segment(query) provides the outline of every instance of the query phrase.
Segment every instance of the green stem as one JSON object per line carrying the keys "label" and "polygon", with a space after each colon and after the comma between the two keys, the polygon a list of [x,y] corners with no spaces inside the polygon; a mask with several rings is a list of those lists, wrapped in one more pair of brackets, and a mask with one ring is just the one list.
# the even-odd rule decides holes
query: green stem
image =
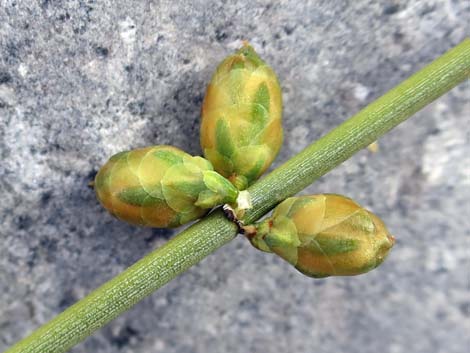
{"label": "green stem", "polygon": [[253,209],[245,215],[244,221],[248,224],[256,220],[265,214],[278,203],[300,191],[356,153],[433,101],[466,79],[470,77],[470,39],[466,39],[461,43],[363,109],[355,115],[312,144],[261,180],[248,189],[252,197]]}
{"label": "green stem", "polygon": [[[364,147],[470,76],[470,40],[466,39],[460,44],[365,108],[353,117],[333,130],[260,181],[249,188],[252,197],[253,209],[245,215],[245,222],[254,222],[266,213],[279,202],[301,190]],[[19,342],[5,353],[22,352],[64,352],[156,290],[231,240],[236,236],[236,227],[224,218],[219,210],[184,231],[160,248],[154,251],[114,278],[100,287]]]}

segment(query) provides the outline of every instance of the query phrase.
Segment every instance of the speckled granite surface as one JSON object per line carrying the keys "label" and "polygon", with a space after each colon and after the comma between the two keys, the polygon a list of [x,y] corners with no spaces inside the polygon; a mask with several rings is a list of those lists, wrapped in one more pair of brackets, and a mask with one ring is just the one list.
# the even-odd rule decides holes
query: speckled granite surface
{"label": "speckled granite surface", "polygon": [[[0,15],[0,352],[22,337],[171,237],[175,232],[134,228],[112,218],[98,204],[87,184],[107,157],[121,150],[153,144],[171,143],[195,154],[201,153],[198,145],[199,111],[206,84],[217,63],[240,44],[240,39],[249,39],[279,74],[284,92],[286,141],[277,165],[470,34],[470,6],[468,1],[295,1],[179,1],[1,1]],[[305,191],[345,193],[381,215],[399,241],[389,259],[379,270],[358,278],[307,279],[273,256],[254,251],[242,237],[229,244],[72,350],[76,352],[182,352],[302,352],[465,353],[470,345],[470,129],[470,88],[467,82],[439,100],[381,139],[379,152],[362,151]]]}

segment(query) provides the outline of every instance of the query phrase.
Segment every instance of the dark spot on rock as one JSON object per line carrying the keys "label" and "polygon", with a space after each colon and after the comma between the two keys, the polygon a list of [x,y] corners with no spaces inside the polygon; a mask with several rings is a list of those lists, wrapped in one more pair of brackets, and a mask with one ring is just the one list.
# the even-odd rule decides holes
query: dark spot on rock
{"label": "dark spot on rock", "polygon": [[397,31],[398,32],[394,32],[393,37],[394,41],[397,43],[402,41],[404,37],[404,33],[403,35],[402,33]]}
{"label": "dark spot on rock", "polygon": [[3,160],[5,160],[11,156],[11,148],[6,146],[2,149],[4,150],[0,150],[0,155]]}
{"label": "dark spot on rock", "polygon": [[45,257],[46,261],[50,263],[54,263],[56,260],[56,256],[58,248],[58,240],[46,237],[41,239],[39,243],[40,247],[40,254],[41,254]]}
{"label": "dark spot on rock", "polygon": [[42,193],[40,201],[42,207],[46,206],[49,202],[51,198],[52,194],[52,192],[51,191],[47,191]]}
{"label": "dark spot on rock", "polygon": [[241,310],[245,310],[249,312],[256,312],[259,310],[258,303],[253,299],[242,299],[239,303],[239,309]]}
{"label": "dark spot on rock", "polygon": [[274,34],[274,38],[276,39],[280,39],[280,37],[281,37],[279,33],[275,33],[277,34]]}
{"label": "dark spot on rock", "polygon": [[105,341],[101,338],[102,337],[98,338],[94,336],[90,336],[92,337],[88,337],[86,341],[82,343],[82,347],[83,347],[85,352],[95,352],[104,351],[109,348],[107,345],[106,341]]}
{"label": "dark spot on rock", "polygon": [[290,35],[294,32],[295,28],[290,26],[284,26],[283,29],[286,34],[286,35]]}
{"label": "dark spot on rock", "polygon": [[144,238],[145,242],[149,244],[153,243],[155,240],[159,239],[163,239],[167,240],[171,238],[174,233],[173,231],[169,229],[159,228],[154,228],[156,229],[152,229],[151,234]]}
{"label": "dark spot on rock", "polygon": [[190,59],[186,58],[184,59],[183,60],[183,64],[188,64],[192,61]]}
{"label": "dark spot on rock", "polygon": [[399,10],[399,5],[397,4],[389,4],[385,6],[383,10],[383,15],[392,15],[398,12]]}
{"label": "dark spot on rock", "polygon": [[77,27],[73,28],[73,32],[76,34],[84,34],[87,30],[87,26],[84,24],[82,24]]}
{"label": "dark spot on rock", "polygon": [[31,269],[34,267],[37,261],[38,257],[37,251],[37,247],[35,247],[30,249],[30,253],[26,262],[26,263],[30,270]]}
{"label": "dark spot on rock", "polygon": [[217,41],[220,42],[221,42],[227,38],[227,34],[221,29],[219,28],[215,30],[215,36]]}
{"label": "dark spot on rock", "polygon": [[73,304],[77,301],[77,299],[73,292],[74,291],[68,290],[65,292],[64,292],[62,297],[60,301],[59,302],[59,308],[60,310],[64,310]]}
{"label": "dark spot on rock", "polygon": [[180,101],[182,96],[185,96],[185,93],[186,87],[179,87],[175,92],[173,96],[173,99],[177,102],[179,102]]}
{"label": "dark spot on rock", "polygon": [[53,149],[61,151],[65,151],[65,149],[58,143],[52,143],[51,145],[51,149]]}
{"label": "dark spot on rock", "polygon": [[86,176],[86,180],[94,180],[95,177],[97,173],[97,171],[93,169],[93,170],[90,171]]}
{"label": "dark spot on rock", "polygon": [[[196,94],[193,99],[194,100],[192,100],[195,106],[200,106],[202,103],[204,96],[205,95],[201,92],[197,94]],[[195,122],[199,123],[198,121]]]}
{"label": "dark spot on rock", "polygon": [[0,84],[4,84],[8,83],[12,81],[12,79],[11,75],[7,72],[0,72]]}
{"label": "dark spot on rock", "polygon": [[7,53],[10,58],[18,58],[19,54],[19,49],[17,45],[13,43],[9,42],[11,43],[7,43],[5,47]]}
{"label": "dark spot on rock", "polygon": [[435,11],[436,8],[435,5],[431,5],[427,4],[423,6],[423,7],[419,13],[420,16],[424,16]]}
{"label": "dark spot on rock", "polygon": [[139,101],[135,102],[130,102],[127,106],[131,114],[136,115],[143,115],[145,112],[146,111],[145,104],[143,101]]}
{"label": "dark spot on rock", "polygon": [[124,68],[126,72],[132,72],[134,69],[134,65],[130,64],[131,65],[126,65]]}
{"label": "dark spot on rock", "polygon": [[438,310],[436,313],[436,318],[440,321],[444,320],[448,315],[447,312],[446,312],[442,310]]}
{"label": "dark spot on rock", "polygon": [[59,20],[65,22],[65,21],[70,19],[70,15],[67,11],[65,14],[60,14],[58,17]]}
{"label": "dark spot on rock", "polygon": [[51,239],[47,237],[40,239],[40,245],[43,249],[48,251],[49,252],[56,252],[57,250],[57,245],[58,241],[55,239]]}
{"label": "dark spot on rock", "polygon": [[459,308],[460,312],[465,316],[470,317],[470,302],[462,302],[464,303],[460,303]]}
{"label": "dark spot on rock", "polygon": [[90,15],[93,10],[93,7],[92,7],[87,4],[88,5],[84,5],[82,2],[80,5],[80,8],[83,8],[86,16],[86,19],[89,23],[90,19]]}
{"label": "dark spot on rock", "polygon": [[442,274],[444,275],[448,273],[448,271],[445,267],[441,266],[439,266],[439,267],[435,269],[434,273],[437,274]]}
{"label": "dark spot on rock", "polygon": [[95,170],[91,170],[85,177],[85,183],[89,188],[94,189],[94,182],[96,175],[98,172]]}
{"label": "dark spot on rock", "polygon": [[311,47],[308,49],[308,53],[311,58],[313,58],[317,57],[319,53],[319,49],[312,47]]}
{"label": "dark spot on rock", "polygon": [[31,218],[27,215],[21,215],[16,218],[16,224],[19,230],[26,230],[30,228],[32,226],[33,222]]}
{"label": "dark spot on rock", "polygon": [[96,46],[94,50],[96,54],[100,57],[104,58],[108,56],[109,55],[109,51],[108,48],[100,46]]}
{"label": "dark spot on rock", "polygon": [[128,345],[130,340],[133,336],[138,336],[138,331],[133,328],[129,326],[126,326],[120,331],[118,335],[111,338],[111,343],[119,348],[121,348]]}

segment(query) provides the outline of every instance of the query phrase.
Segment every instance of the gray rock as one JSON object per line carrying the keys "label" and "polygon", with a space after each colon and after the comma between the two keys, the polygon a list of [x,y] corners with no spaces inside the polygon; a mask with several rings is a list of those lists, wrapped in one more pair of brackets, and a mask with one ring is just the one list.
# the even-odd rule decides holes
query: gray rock
{"label": "gray rock", "polygon": [[[275,165],[281,163],[470,34],[470,9],[466,1],[321,1],[317,2],[259,1],[128,2],[120,1],[2,1],[0,8],[0,272],[0,347],[1,351],[173,236],[175,231],[140,229],[115,220],[101,207],[87,184],[109,156],[121,150],[154,144],[172,144],[198,155],[199,113],[205,87],[218,62],[247,38],[279,74],[284,94],[286,143]],[[469,287],[470,187],[470,89],[466,82],[379,140],[378,153],[364,150],[308,188],[305,193],[335,192],[348,195],[380,214],[399,241],[382,268],[360,277],[314,280],[304,277],[276,257],[257,252],[242,238],[233,241],[73,349],[72,352],[267,352],[333,352],[368,353],[431,352],[464,353],[470,345],[470,291]]]}

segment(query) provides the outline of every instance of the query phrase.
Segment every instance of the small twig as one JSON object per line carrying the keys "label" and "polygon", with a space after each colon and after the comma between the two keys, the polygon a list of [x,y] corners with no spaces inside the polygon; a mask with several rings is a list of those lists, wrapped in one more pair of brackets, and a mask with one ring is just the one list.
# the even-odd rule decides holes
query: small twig
{"label": "small twig", "polygon": [[[249,188],[253,208],[247,211],[242,220],[247,224],[256,221],[278,203],[288,197],[298,192],[394,127],[437,98],[470,76],[470,40],[466,39],[460,44],[365,108],[353,117],[336,128],[270,174]],[[35,331],[30,336],[19,342],[5,353],[64,352],[165,284],[234,238],[238,230],[236,225],[226,219],[221,211],[216,211],[184,231],[160,248],[155,250],[126,270],[106,283]]]}

